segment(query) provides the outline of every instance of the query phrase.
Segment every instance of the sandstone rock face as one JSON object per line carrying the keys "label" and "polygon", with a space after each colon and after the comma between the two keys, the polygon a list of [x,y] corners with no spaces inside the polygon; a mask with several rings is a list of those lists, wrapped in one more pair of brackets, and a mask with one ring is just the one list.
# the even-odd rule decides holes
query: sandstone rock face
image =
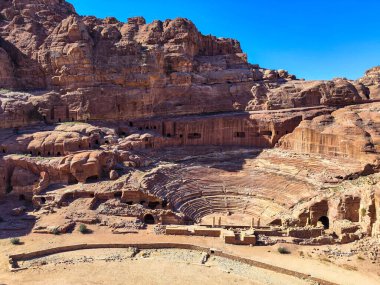
{"label": "sandstone rock face", "polygon": [[373,68],[366,71],[365,76],[359,80],[360,83],[368,87],[370,91],[370,97],[373,99],[379,99],[380,97],[380,66],[378,66]]}
{"label": "sandstone rock face", "polygon": [[18,92],[4,92],[0,89],[0,128],[8,128],[12,127],[25,126],[29,124],[33,124],[34,122],[38,121],[42,118],[32,103],[28,101],[30,97],[30,94]]}
{"label": "sandstone rock face", "polygon": [[360,102],[364,99],[368,99],[366,94],[361,90],[362,86],[357,85],[357,86],[346,80],[342,79],[334,79],[336,80],[323,82],[324,81],[293,81],[283,84],[265,84],[261,83],[255,84],[252,88],[253,99],[248,104],[247,109],[253,110],[270,109],[268,110],[287,108],[309,107],[323,105],[333,106],[350,104]]}
{"label": "sandstone rock face", "polygon": [[67,183],[67,179],[57,170],[58,161],[55,159],[49,159],[41,158],[35,159],[30,157],[18,155],[12,155],[0,159],[3,166],[1,174],[4,178],[3,191],[0,195],[1,196],[8,193],[11,195],[22,195],[31,201],[32,196],[44,190],[52,183]]}
{"label": "sandstone rock face", "polygon": [[345,181],[339,185],[339,191],[325,193],[322,197],[318,196],[305,203],[301,203],[296,206],[293,212],[293,219],[295,219],[297,224],[302,225],[308,224],[313,225],[319,224],[334,231],[341,243],[347,243],[359,239],[362,235],[377,236],[378,206],[378,198],[375,193],[378,193],[378,175],[371,177],[362,177],[355,181]]}
{"label": "sandstone rock face", "polygon": [[285,136],[279,141],[279,146],[284,149],[288,149],[305,153],[317,153],[331,156],[350,157],[356,158],[378,166],[380,153],[380,130],[379,126],[380,118],[380,107],[379,103],[368,104],[346,107],[338,110],[329,115],[325,115],[317,117],[311,120],[302,121],[300,125],[292,133]]}
{"label": "sandstone rock face", "polygon": [[8,54],[14,66],[13,74],[14,86],[23,89],[41,89],[46,87],[44,72],[38,60],[38,49],[45,40],[48,34],[52,32],[53,28],[65,18],[69,15],[74,13],[73,7],[64,1],[55,0],[47,1],[20,1],[3,1],[0,5],[1,14],[0,45]]}
{"label": "sandstone rock face", "polygon": [[13,155],[7,157],[2,161],[4,166],[0,169],[4,178],[4,188],[0,196],[4,195],[7,192],[18,195],[24,194],[31,198],[33,194],[38,194],[53,184],[59,183],[70,184],[79,182],[84,183],[89,179],[95,181],[104,177],[109,177],[109,173],[115,166],[118,160],[118,156],[114,153],[100,150],[84,151],[74,154],[69,155],[63,158],[43,158]]}
{"label": "sandstone rock face", "polygon": [[[141,230],[144,223],[180,224],[190,222],[203,222],[218,216],[240,222],[254,218],[258,224],[282,227],[277,233],[304,239],[304,244],[350,242],[363,236],[380,235],[378,173],[380,169],[380,68],[375,66],[360,80],[335,79],[327,81],[301,81],[284,70],[271,70],[249,63],[237,40],[202,35],[191,21],[183,18],[147,23],[143,17],[130,18],[125,24],[114,18],[101,19],[79,16],[71,5],[63,0],[9,0],[0,2],[0,197],[31,200],[36,208],[42,208],[41,217],[56,210],[60,226],[52,228],[65,232],[77,222],[106,224],[120,234],[130,226]],[[35,228],[35,232],[52,232],[50,221],[47,217]],[[319,237],[327,228],[331,228],[334,235]]]}
{"label": "sandstone rock face", "polygon": [[24,169],[20,167],[16,167],[13,172],[11,179],[12,189],[13,192],[17,194],[21,194],[29,192],[33,192],[33,187],[38,181],[39,177],[35,174],[28,170]]}
{"label": "sandstone rock face", "polygon": [[106,142],[112,142],[115,138],[115,131],[108,128],[97,127],[84,123],[66,123],[58,125],[54,127],[48,126],[30,128],[22,131],[8,130],[0,134],[1,141],[0,146],[0,151],[4,153],[22,153],[34,156],[60,156],[68,154],[72,152],[94,148],[98,147]]}
{"label": "sandstone rock face", "polygon": [[0,66],[2,66],[2,68],[0,71],[0,81],[3,88],[13,88],[15,85],[15,80],[13,72],[14,67],[12,62],[7,52],[2,48],[0,48]]}
{"label": "sandstone rock face", "polygon": [[105,174],[104,172],[110,171],[116,162],[115,158],[113,154],[102,151],[94,151],[90,152],[82,152],[78,154],[71,155],[63,158],[59,164],[59,170],[64,173],[68,173],[72,175],[76,180],[83,183],[87,181],[88,178],[93,178],[97,179],[101,177]]}
{"label": "sandstone rock face", "polygon": [[[241,110],[263,110],[324,105],[335,106],[359,102],[369,95],[363,84],[340,79],[326,82],[301,82],[284,70],[269,70],[249,63],[238,42],[234,40],[202,35],[191,21],[180,18],[172,20],[156,21],[148,24],[140,17],[129,19],[125,24],[111,17],[103,20],[92,17],[82,17],[76,14],[72,6],[64,1],[14,1],[5,1],[1,7],[3,19],[0,23],[1,48],[0,59],[5,67],[0,75],[0,87],[47,91],[38,94],[34,93],[21,101],[31,103],[41,116],[38,120],[59,121],[95,119],[108,120],[123,120],[147,117],[206,113]],[[27,117],[30,111],[26,109],[22,118],[5,126],[26,125],[37,116]],[[57,90],[57,94],[53,97],[50,90]],[[17,102],[7,108],[17,108]]]}

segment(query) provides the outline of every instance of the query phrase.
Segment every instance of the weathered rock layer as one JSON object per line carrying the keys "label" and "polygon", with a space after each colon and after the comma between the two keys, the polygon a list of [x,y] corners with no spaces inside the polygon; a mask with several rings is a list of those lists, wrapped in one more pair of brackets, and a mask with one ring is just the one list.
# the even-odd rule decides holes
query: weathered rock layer
{"label": "weathered rock layer", "polygon": [[[289,230],[288,235],[294,237],[311,237],[332,225],[333,231],[328,237],[302,242],[311,243],[331,242],[339,235],[339,242],[348,242],[366,235],[378,235],[379,202],[375,179],[362,182],[367,186],[359,190],[357,185],[345,184],[349,189],[334,191],[346,180],[356,180],[380,170],[380,68],[369,69],[361,80],[336,79],[325,81],[301,81],[284,70],[271,70],[249,63],[237,40],[202,35],[190,20],[181,18],[147,23],[143,17],[130,18],[125,24],[114,18],[101,19],[79,16],[71,5],[62,0],[9,0],[0,2],[0,196],[31,200],[36,208],[51,211],[55,208],[68,207],[68,214],[63,217],[62,233],[75,222],[101,223],[114,227],[132,222],[137,228],[142,223],[173,223],[198,222],[213,215],[244,215],[267,224],[277,225]],[[46,231],[47,227],[41,223],[38,230]]]}

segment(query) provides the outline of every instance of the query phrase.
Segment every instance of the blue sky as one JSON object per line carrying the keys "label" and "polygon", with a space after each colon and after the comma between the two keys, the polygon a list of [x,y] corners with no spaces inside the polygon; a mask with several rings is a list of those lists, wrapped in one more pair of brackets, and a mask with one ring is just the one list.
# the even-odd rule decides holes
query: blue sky
{"label": "blue sky", "polygon": [[230,37],[239,40],[244,52],[248,54],[249,62],[258,64],[263,67],[277,69],[285,69],[299,78],[314,79],[330,79],[336,77],[346,77],[352,79],[356,79],[362,76],[366,70],[373,66],[380,65],[380,0],[291,0],[287,1],[279,0],[249,0],[241,1],[221,0],[217,1],[195,0],[184,1],[120,0],[67,0],[73,4],[80,15],[92,15],[102,18],[109,16],[113,16],[122,21],[134,16],[144,16],[148,22],[158,19],[162,20],[183,17],[192,20],[203,34],[212,34],[219,37]]}

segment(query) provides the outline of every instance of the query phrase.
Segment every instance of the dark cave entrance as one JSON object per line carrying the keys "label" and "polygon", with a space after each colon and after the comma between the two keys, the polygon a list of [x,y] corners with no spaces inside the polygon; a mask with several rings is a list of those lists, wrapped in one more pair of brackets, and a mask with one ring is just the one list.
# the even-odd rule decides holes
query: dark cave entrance
{"label": "dark cave entrance", "polygon": [[99,178],[99,176],[95,175],[93,176],[91,176],[86,179],[86,183],[93,183],[98,182]]}
{"label": "dark cave entrance", "polygon": [[155,223],[155,219],[154,218],[151,214],[148,214],[144,216],[144,223],[147,224],[153,224]]}
{"label": "dark cave entrance", "polygon": [[322,224],[325,229],[329,229],[329,221],[328,217],[324,216],[321,216],[318,221],[322,223]]}

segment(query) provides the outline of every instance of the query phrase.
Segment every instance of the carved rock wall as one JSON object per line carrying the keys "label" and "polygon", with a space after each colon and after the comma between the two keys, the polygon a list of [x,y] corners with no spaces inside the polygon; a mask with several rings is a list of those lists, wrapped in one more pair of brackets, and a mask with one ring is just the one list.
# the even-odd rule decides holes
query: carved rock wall
{"label": "carved rock wall", "polygon": [[347,107],[338,110],[329,115],[325,115],[317,117],[311,120],[305,120],[295,129],[293,133],[285,136],[279,141],[279,147],[305,153],[317,153],[332,156],[351,157],[363,160],[376,165],[379,163],[380,145],[380,103],[367,104]]}

